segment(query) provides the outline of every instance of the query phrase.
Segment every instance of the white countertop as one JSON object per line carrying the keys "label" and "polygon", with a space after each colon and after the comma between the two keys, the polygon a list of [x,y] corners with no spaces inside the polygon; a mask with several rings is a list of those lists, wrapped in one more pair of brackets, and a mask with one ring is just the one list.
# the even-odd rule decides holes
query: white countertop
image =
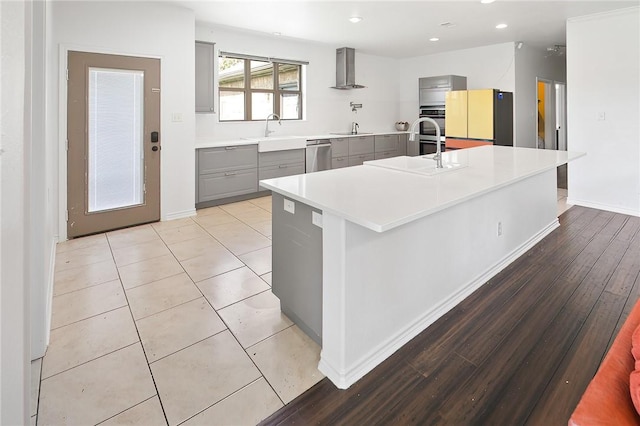
{"label": "white countertop", "polygon": [[[333,214],[377,232],[383,232],[491,191],[554,168],[586,154],[582,153],[496,146],[483,146],[443,153],[443,162],[463,164],[464,166],[434,175],[429,175],[370,165],[350,167],[260,181],[261,186],[295,200]],[[403,161],[397,157],[387,164],[396,167]],[[434,163],[430,158],[423,161]],[[380,165],[384,165],[383,161],[376,161]]]}
{"label": "white countertop", "polygon": [[[272,135],[268,138],[262,137],[241,138],[229,140],[216,140],[212,138],[204,137],[196,138],[195,149],[230,146],[247,145],[259,144],[257,143],[261,140],[270,139],[279,139],[280,135]],[[398,134],[407,134],[407,131],[382,131],[382,132],[351,134],[341,134],[329,133],[314,135],[302,135],[306,140],[327,139],[368,136]],[[291,136],[283,136],[287,138]]]}

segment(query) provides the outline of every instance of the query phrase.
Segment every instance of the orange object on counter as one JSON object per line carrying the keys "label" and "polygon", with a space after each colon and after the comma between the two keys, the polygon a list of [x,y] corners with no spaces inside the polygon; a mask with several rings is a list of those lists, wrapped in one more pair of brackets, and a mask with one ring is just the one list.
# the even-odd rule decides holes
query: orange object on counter
{"label": "orange object on counter", "polygon": [[445,138],[445,149],[461,149],[474,147],[488,145],[493,145],[492,141],[473,140],[469,139]]}

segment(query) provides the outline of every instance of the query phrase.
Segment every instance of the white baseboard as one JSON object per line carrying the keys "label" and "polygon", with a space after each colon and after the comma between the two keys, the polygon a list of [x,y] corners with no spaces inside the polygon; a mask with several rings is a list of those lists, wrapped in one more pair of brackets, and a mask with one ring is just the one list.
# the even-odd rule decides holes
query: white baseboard
{"label": "white baseboard", "polygon": [[161,219],[161,221],[165,221],[184,218],[191,217],[196,215],[196,209],[194,208],[192,209],[186,210],[179,212],[170,213],[165,216]]}
{"label": "white baseboard", "polygon": [[438,305],[421,315],[418,319],[390,338],[380,344],[353,364],[348,370],[339,371],[328,364],[321,354],[321,358],[318,369],[334,383],[339,389],[346,389],[372,370],[386,359],[467,297],[535,245],[560,226],[558,220],[556,219],[518,247],[474,279],[464,285],[460,289]]}
{"label": "white baseboard", "polygon": [[614,206],[595,202],[591,202],[582,200],[578,200],[571,198],[567,198],[567,204],[570,204],[594,209],[603,210],[626,215],[640,217],[640,210],[636,211],[631,209]]}

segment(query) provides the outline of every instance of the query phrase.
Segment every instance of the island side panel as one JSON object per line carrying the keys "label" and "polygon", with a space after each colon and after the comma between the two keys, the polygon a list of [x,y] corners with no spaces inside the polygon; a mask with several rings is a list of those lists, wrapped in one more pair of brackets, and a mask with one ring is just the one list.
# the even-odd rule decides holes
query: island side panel
{"label": "island side panel", "polygon": [[320,211],[301,202],[288,199],[294,205],[294,214],[284,209],[285,197],[274,192],[272,196],[272,291],[280,300],[281,310],[308,335],[319,344],[322,345],[322,229],[312,223],[312,211],[321,215]]}
{"label": "island side panel", "polygon": [[[324,267],[323,346],[319,369],[340,388],[347,388],[518,257],[558,226],[557,216],[556,173],[554,169],[491,192],[389,231],[378,233],[339,218],[324,217]],[[499,221],[502,234],[498,236]]]}

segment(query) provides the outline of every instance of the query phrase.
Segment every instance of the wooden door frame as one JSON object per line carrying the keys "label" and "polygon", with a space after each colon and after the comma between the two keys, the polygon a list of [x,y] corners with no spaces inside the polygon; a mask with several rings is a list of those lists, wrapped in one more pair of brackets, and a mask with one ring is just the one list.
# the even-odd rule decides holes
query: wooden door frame
{"label": "wooden door frame", "polygon": [[[137,57],[156,59],[160,60],[160,66],[162,71],[164,57],[157,55],[106,49],[92,46],[69,44],[61,44],[59,48],[58,91],[58,204],[58,242],[68,240],[67,229],[67,205],[68,201],[67,196],[67,123],[67,102],[68,98],[67,93],[68,87],[67,83],[66,72],[68,65],[68,55],[69,51]],[[160,96],[160,135],[164,134],[165,126],[164,126],[162,110],[163,106],[163,93],[161,89]],[[162,219],[162,202],[160,205],[160,215]],[[160,166],[160,174],[162,178],[162,160]],[[163,75],[161,71],[161,88],[163,83]],[[163,178],[161,182],[160,192],[162,192]]]}

